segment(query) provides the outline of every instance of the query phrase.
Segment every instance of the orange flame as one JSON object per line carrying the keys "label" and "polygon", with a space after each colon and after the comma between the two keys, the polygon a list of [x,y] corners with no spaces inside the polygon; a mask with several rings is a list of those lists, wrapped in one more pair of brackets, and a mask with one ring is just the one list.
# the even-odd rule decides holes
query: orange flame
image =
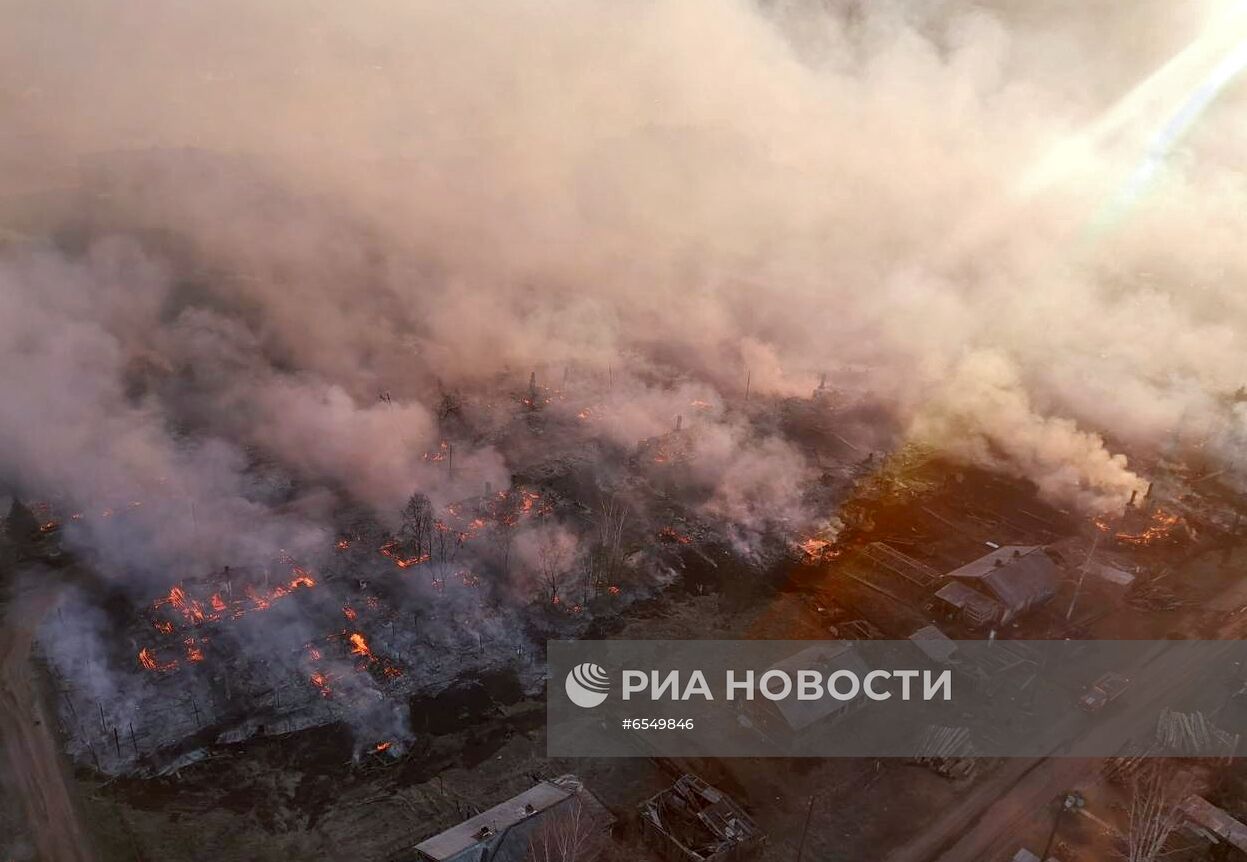
{"label": "orange flame", "polygon": [[318,671],[311,675],[310,680],[314,686],[318,688],[322,697],[331,698],[333,692],[329,685],[330,681],[325,674]]}
{"label": "orange flame", "polygon": [[691,544],[693,540],[688,536],[679,532],[673,526],[665,526],[658,531],[657,535],[660,540],[682,544]]}
{"label": "orange flame", "polygon": [[1119,532],[1114,536],[1118,541],[1140,547],[1154,544],[1172,538],[1174,531],[1184,522],[1180,516],[1158,508],[1152,514],[1150,524],[1140,532],[1136,533]]}
{"label": "orange flame", "polygon": [[204,654],[201,648],[198,646],[194,637],[189,637],[184,640],[186,648],[186,654],[188,661],[195,662],[202,662],[204,659]]}
{"label": "orange flame", "polygon": [[178,662],[175,660],[163,663],[158,660],[153,652],[148,648],[142,648],[138,655],[138,660],[143,668],[150,671],[169,671],[177,668]]}
{"label": "orange flame", "polygon": [[349,635],[348,639],[352,645],[351,653],[366,658],[373,661],[374,656],[363,634],[356,632]]}
{"label": "orange flame", "polygon": [[405,569],[409,567],[427,562],[430,558],[428,553],[421,554],[413,557],[405,557],[397,552],[398,539],[391,539],[381,546],[379,553],[392,561],[399,569]]}

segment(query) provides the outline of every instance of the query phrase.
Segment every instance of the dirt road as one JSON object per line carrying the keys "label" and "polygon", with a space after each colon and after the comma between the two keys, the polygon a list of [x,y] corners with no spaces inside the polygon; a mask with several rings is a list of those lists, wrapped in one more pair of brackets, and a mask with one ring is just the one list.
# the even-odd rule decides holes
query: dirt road
{"label": "dirt road", "polygon": [[[1009,760],[1003,768],[973,789],[927,829],[888,855],[887,862],[984,862],[1010,857],[1017,850],[1016,835],[1059,796],[1094,775],[1104,760],[1056,757]],[[1135,709],[1125,709],[1117,719],[1097,726],[1091,733],[1098,737],[1097,748],[1112,749],[1112,741],[1145,737],[1154,721],[1148,708],[1172,698],[1174,694],[1204,684],[1202,668],[1193,664],[1190,654],[1177,650],[1163,654],[1136,678],[1146,681],[1133,697]],[[1240,636],[1243,622],[1236,620],[1220,634],[1226,642]]]}
{"label": "dirt road", "polygon": [[28,825],[34,839],[39,859],[43,862],[93,862],[94,856],[72,800],[69,782],[52,729],[53,723],[45,712],[31,669],[30,650],[39,621],[57,603],[58,587],[55,583],[44,583],[33,587],[15,597],[3,611],[3,620],[0,624],[0,731],[5,775],[25,804]]}

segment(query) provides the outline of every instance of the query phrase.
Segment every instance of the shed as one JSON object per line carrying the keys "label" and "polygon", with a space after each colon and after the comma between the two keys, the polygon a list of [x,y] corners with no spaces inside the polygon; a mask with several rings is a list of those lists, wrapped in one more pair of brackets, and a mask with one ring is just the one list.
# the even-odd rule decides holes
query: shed
{"label": "shed", "polygon": [[973,626],[982,626],[998,620],[1002,615],[1002,608],[1000,604],[988,596],[960,582],[954,581],[945,584],[934,596],[960,612],[967,622]]}
{"label": "shed", "polygon": [[933,625],[928,625],[919,629],[909,636],[909,640],[913,642],[916,647],[933,660],[940,663],[948,663],[957,651],[957,644],[946,635],[939,628]]}

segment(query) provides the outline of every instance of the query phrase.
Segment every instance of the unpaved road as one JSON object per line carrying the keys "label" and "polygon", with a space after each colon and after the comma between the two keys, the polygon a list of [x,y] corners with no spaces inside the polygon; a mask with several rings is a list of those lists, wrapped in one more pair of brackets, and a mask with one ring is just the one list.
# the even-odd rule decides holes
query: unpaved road
{"label": "unpaved road", "polygon": [[92,862],[95,858],[73,802],[70,785],[49,720],[32,676],[30,650],[39,621],[57,603],[59,587],[49,578],[48,582],[33,587],[13,599],[3,610],[3,618],[0,622],[0,737],[6,778],[23,801],[29,826],[41,862]]}
{"label": "unpaved road", "polygon": [[[888,855],[885,862],[983,862],[1010,857],[1018,848],[1016,835],[1038,816],[1051,816],[1053,800],[1093,775],[1104,760],[1054,757],[1009,760],[1000,770],[975,787],[928,828]],[[1137,707],[1148,707],[1172,696],[1175,692],[1201,685],[1204,676],[1200,667],[1189,664],[1191,658],[1179,651],[1164,654],[1139,677],[1147,685],[1131,697]],[[1116,720],[1098,726],[1091,732],[1108,740],[1124,740],[1146,734],[1152,721],[1151,712],[1125,710]],[[1218,636],[1227,642],[1242,636],[1247,619],[1238,618],[1227,624]],[[1106,740],[1097,746],[1105,750],[1113,746]]]}
{"label": "unpaved road", "polygon": [[[1050,802],[1079,784],[1100,767],[1104,759],[1055,757],[1009,760],[999,774],[991,777],[933,826],[888,856],[888,862],[965,862],[1009,858],[1017,849],[1015,835],[1037,816],[1051,816]],[[1154,725],[1154,707],[1169,701],[1175,694],[1204,684],[1204,675],[1189,653],[1177,651],[1162,655],[1148,667],[1147,675],[1137,675],[1150,681],[1148,688],[1137,691],[1130,709],[1124,709],[1116,719],[1097,726],[1083,738],[1094,741],[1097,748],[1107,751],[1126,739],[1145,737]]]}

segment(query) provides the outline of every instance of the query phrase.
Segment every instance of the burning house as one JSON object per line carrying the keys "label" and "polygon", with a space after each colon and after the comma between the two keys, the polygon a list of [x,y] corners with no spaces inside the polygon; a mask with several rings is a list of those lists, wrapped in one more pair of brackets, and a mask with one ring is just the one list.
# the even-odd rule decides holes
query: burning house
{"label": "burning house", "polygon": [[717,789],[691,774],[684,774],[671,787],[644,801],[640,810],[642,833],[644,842],[668,862],[729,862],[746,859],[765,842],[765,835],[737,803]]}
{"label": "burning house", "polygon": [[1042,546],[1003,546],[946,574],[946,583],[934,595],[973,627],[1006,623],[1051,599],[1056,593],[1060,581],[1058,565]]}
{"label": "burning house", "polygon": [[[565,846],[570,844],[583,851],[599,849],[615,819],[594,795],[573,774],[538,783],[528,790],[418,844],[415,849],[415,862],[519,862],[531,858],[533,848],[547,842]],[[576,858],[588,860],[597,853],[583,853]]]}

